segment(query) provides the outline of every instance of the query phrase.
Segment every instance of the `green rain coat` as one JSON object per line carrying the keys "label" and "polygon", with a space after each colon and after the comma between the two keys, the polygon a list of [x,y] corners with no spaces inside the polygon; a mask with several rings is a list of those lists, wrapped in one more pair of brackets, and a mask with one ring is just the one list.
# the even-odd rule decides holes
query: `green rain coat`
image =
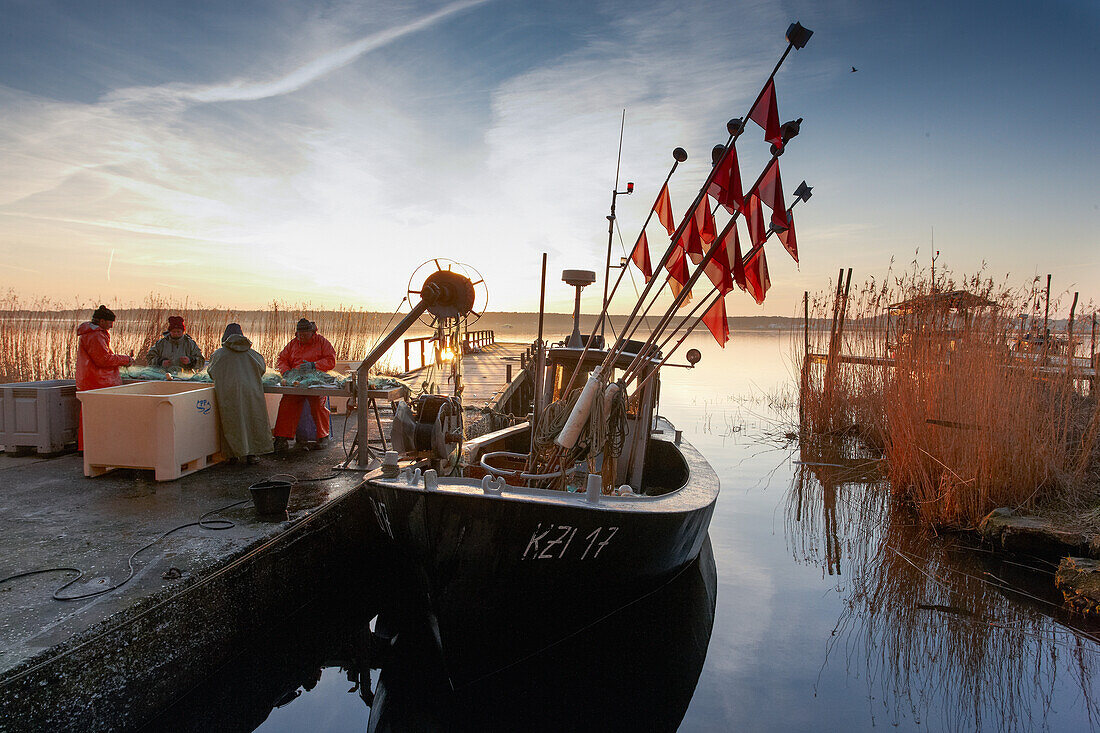
{"label": "green rain coat", "polygon": [[[204,357],[198,344],[186,332],[178,339],[172,339],[167,332],[155,343],[146,356],[148,365],[158,367],[162,366],[162,362],[167,359],[170,363],[168,368],[172,370],[183,368],[195,371],[200,371],[204,363]],[[191,362],[184,367],[180,362],[180,358],[186,356]]]}
{"label": "green rain coat", "polygon": [[261,379],[266,369],[265,361],[259,353],[251,349],[251,343],[244,335],[234,334],[227,337],[222,348],[216,350],[209,360],[207,370],[213,380],[226,452],[230,456],[236,457],[265,454],[273,451],[272,429],[268,417]]}

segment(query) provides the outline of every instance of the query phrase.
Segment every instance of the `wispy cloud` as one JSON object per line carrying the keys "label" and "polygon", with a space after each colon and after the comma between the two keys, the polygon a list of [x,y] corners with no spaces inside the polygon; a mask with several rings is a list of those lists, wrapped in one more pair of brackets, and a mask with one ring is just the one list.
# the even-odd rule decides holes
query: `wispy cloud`
{"label": "wispy cloud", "polygon": [[170,84],[152,87],[137,87],[120,89],[106,96],[105,102],[138,103],[148,101],[178,101],[208,103],[242,101],[256,101],[295,92],[331,73],[347,66],[366,54],[409,35],[429,28],[461,12],[484,4],[490,0],[463,0],[449,5],[412,21],[371,34],[314,58],[274,79],[262,81],[239,79],[229,83],[208,85]]}
{"label": "wispy cloud", "polygon": [[[102,273],[112,251],[110,287],[138,298],[168,282],[208,301],[230,298],[310,297],[316,302],[358,302],[390,310],[404,293],[405,276],[426,258],[442,255],[476,265],[489,281],[495,307],[533,308],[529,278],[540,251],[549,251],[556,266],[602,269],[621,109],[627,109],[623,176],[638,183],[635,196],[619,198],[619,222],[626,238],[634,236],[671,161],[671,148],[683,144],[692,155],[673,181],[674,205],[683,206],[708,168],[710,146],[724,138],[725,119],[742,114],[780,50],[772,32],[759,41],[759,27],[783,25],[769,5],[727,7],[724,3],[651,4],[620,14],[597,4],[584,10],[585,29],[538,60],[515,69],[498,69],[472,55],[459,64],[427,34],[464,11],[477,12],[485,37],[462,40],[486,48],[507,34],[541,32],[537,18],[528,31],[497,23],[492,8],[467,0],[399,21],[331,50],[329,30],[299,29],[315,49],[294,48],[301,62],[267,80],[227,69],[228,82],[124,87],[93,103],[62,102],[0,87],[0,214],[15,224],[0,234],[0,255],[14,250],[18,229],[33,226],[39,245],[61,253],[69,240],[82,251],[78,264]],[[403,47],[414,59],[368,53],[420,33],[427,42]],[[58,289],[86,275],[75,262],[59,262]],[[552,306],[569,310],[569,292],[551,293]]]}

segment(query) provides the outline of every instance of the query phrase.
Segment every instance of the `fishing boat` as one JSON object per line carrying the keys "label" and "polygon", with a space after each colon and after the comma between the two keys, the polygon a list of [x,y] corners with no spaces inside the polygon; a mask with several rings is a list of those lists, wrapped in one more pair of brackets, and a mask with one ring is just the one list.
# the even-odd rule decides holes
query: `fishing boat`
{"label": "fishing boat", "polygon": [[[425,606],[450,680],[457,685],[476,680],[531,656],[632,603],[663,584],[700,555],[719,491],[718,477],[702,455],[668,421],[655,415],[658,379],[646,387],[635,411],[626,413],[625,445],[634,446],[634,454],[618,465],[625,478],[612,489],[604,483],[602,458],[560,473],[533,474],[522,470],[525,456],[514,449],[532,441],[529,421],[470,441],[463,448],[462,477],[440,476],[434,469],[405,469],[393,478],[372,478],[365,483],[379,526],[396,547],[396,554]],[[607,351],[563,346],[549,349],[545,372],[556,376],[597,363]],[[621,370],[636,356],[627,350],[614,363]],[[561,377],[545,380],[551,390],[563,388]]]}
{"label": "fishing boat", "polygon": [[[743,196],[734,144],[747,128],[742,117],[727,122],[728,141],[712,150],[712,169],[677,227],[668,208],[668,180],[688,155],[681,147],[673,150],[673,164],[641,232],[655,215],[668,231],[669,244],[656,267],[650,269],[647,237],[640,236],[630,259],[645,273],[646,285],[614,341],[605,342],[603,330],[627,263],[609,292],[616,196],[633,192],[613,188],[602,309],[587,337],[580,330],[581,289],[597,280],[594,271],[565,270],[562,280],[576,288],[573,333],[552,345],[542,338],[547,264],[543,254],[539,328],[530,370],[533,394],[529,420],[470,440],[463,434],[460,372],[454,372],[455,395],[426,394],[396,411],[391,439],[395,449],[364,484],[377,520],[432,628],[449,679],[455,687],[476,682],[538,655],[655,591],[699,557],[720,490],[716,474],[703,457],[658,410],[662,370],[697,325],[704,324],[723,347],[729,335],[724,298],[739,286],[761,302],[770,283],[763,248],[773,233],[797,262],[791,209],[784,204],[777,159],[798,132],[801,119],[778,125],[773,77],[792,48],[804,46],[811,32],[796,23],[787,28],[788,47],[746,116],[763,129],[773,155],[756,181]],[[429,316],[441,343],[450,343],[479,311],[477,287],[484,281],[469,268],[433,260],[434,270],[409,290],[410,313],[360,365],[357,381],[362,390],[369,369],[412,322]],[[753,247],[742,258],[735,221],[744,213]],[[365,468],[373,458],[366,440],[359,444],[359,464]],[[810,198],[805,182],[795,191],[796,203]],[[770,228],[765,232],[762,205],[772,209]],[[700,353],[690,350],[685,365],[694,366]],[[366,416],[361,414],[359,435],[367,435]],[[655,325],[641,326],[654,307]],[[731,214],[720,232],[714,219]],[[672,302],[658,299],[667,284]],[[688,310],[693,286],[698,297]]]}

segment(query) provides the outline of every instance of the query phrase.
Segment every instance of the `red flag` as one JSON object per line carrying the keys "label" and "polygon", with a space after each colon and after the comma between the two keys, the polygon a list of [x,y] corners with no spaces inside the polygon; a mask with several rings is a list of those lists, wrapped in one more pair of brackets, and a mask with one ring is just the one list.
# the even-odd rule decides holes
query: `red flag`
{"label": "red flag", "polygon": [[773,158],[766,169],[756,189],[761,201],[772,210],[772,225],[778,232],[788,228],[787,213],[783,196],[778,158]]}
{"label": "red flag", "polygon": [[709,201],[705,196],[700,201],[700,202],[695,214],[696,228],[702,241],[707,244],[713,243],[717,234],[715,227],[715,222],[710,208]]}
{"label": "red flag", "polygon": [[771,286],[764,250],[760,248],[745,266],[745,271],[747,290],[754,298],[758,304],[763,304],[767,290]]}
{"label": "red flag", "polygon": [[649,253],[647,237],[645,231],[643,230],[631,254],[631,258],[634,263],[642,273],[647,284],[652,277],[652,268]]}
{"label": "red flag", "polygon": [[798,261],[798,253],[792,212],[787,212],[788,228],[777,233],[777,235],[784,247],[791,255],[797,264]]}
{"label": "red flag", "polygon": [[729,328],[724,301],[724,295],[721,295],[711,307],[706,312],[701,319],[710,331],[719,345],[723,348],[725,344],[729,339]]}
{"label": "red flag", "polygon": [[747,290],[747,285],[746,274],[738,237],[735,224],[733,235],[733,241],[731,263],[732,276],[733,280],[742,291]]}
{"label": "red flag", "polygon": [[779,157],[773,157],[764,172],[757,189],[760,194],[760,200],[771,209],[771,221],[773,229],[780,231],[787,229],[787,205],[783,204],[783,182],[779,175]]}
{"label": "red flag", "polygon": [[[707,264],[704,271],[708,277],[723,296],[733,290],[734,283],[733,274],[740,259],[740,251],[736,226],[734,224],[726,236],[715,245],[717,249],[712,259]],[[732,237],[733,243],[733,250],[729,245],[729,241]],[[742,283],[744,278],[742,265],[741,278]],[[733,258],[732,253],[736,253],[737,261]]]}
{"label": "red flag", "polygon": [[763,244],[766,239],[766,232],[764,224],[762,208],[760,198],[754,190],[746,199],[746,202],[744,214],[748,228],[751,245],[758,246]]}
{"label": "red flag", "polygon": [[[683,247],[676,247],[666,263],[666,268],[669,273],[669,280],[674,298],[678,297],[689,278],[689,272]],[[682,307],[691,300],[690,291],[679,306]]]}
{"label": "red flag", "polygon": [[693,215],[686,223],[679,242],[679,248],[687,253],[694,264],[698,264],[701,260],[704,253],[702,245],[702,240],[699,234],[697,219]]}
{"label": "red flag", "polygon": [[711,196],[731,214],[743,208],[744,200],[738,162],[735,148],[731,146],[728,152],[719,164],[708,190],[708,194]]}
{"label": "red flag", "polygon": [[657,215],[661,223],[665,228],[670,238],[675,233],[675,221],[673,215],[669,193],[666,183],[663,187],[654,206],[654,211]]}
{"label": "red flag", "polygon": [[749,118],[763,128],[765,132],[765,141],[772,143],[777,149],[782,150],[783,145],[778,113],[775,89],[773,79],[769,79],[761,94],[749,114]]}
{"label": "red flag", "polygon": [[716,238],[715,222],[709,206],[709,200],[704,196],[700,201],[691,219],[687,224],[680,241],[685,242],[684,248],[694,264],[699,264],[705,253],[703,245],[710,245]]}

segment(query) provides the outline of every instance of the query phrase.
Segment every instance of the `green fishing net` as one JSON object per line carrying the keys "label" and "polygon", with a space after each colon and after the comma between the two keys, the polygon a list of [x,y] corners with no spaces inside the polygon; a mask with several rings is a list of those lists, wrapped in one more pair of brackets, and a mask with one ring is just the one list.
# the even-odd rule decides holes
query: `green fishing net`
{"label": "green fishing net", "polygon": [[206,371],[197,372],[174,370],[167,370],[154,366],[142,366],[132,365],[125,367],[120,367],[120,376],[125,379],[148,381],[167,381],[165,380],[211,383],[212,379]]}

